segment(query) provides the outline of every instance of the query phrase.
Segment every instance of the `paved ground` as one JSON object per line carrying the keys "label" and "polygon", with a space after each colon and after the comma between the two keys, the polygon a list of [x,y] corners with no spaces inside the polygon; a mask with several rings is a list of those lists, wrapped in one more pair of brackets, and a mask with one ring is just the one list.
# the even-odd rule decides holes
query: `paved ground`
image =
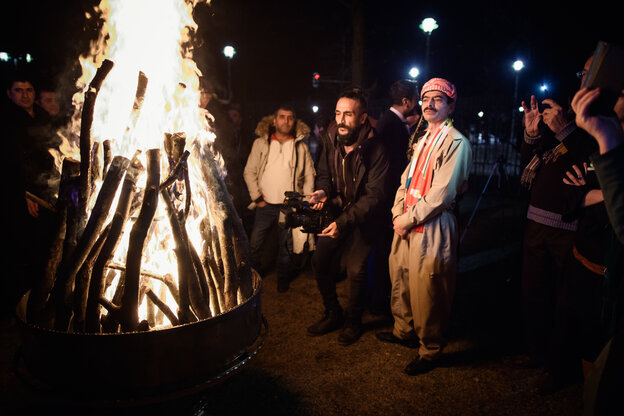
{"label": "paved ground", "polygon": [[[3,413],[28,414],[58,413],[71,414],[234,415],[258,414],[289,415],[582,415],[582,385],[571,385],[549,396],[538,395],[533,385],[541,372],[537,370],[514,369],[507,362],[522,351],[521,344],[518,295],[519,283],[519,238],[521,234],[523,206],[489,197],[484,199],[464,239],[461,266],[448,345],[441,366],[424,375],[410,378],[401,371],[416,353],[405,347],[380,343],[375,337],[375,331],[391,329],[390,320],[370,315],[364,317],[366,331],[359,342],[345,348],[337,343],[337,332],[315,338],[306,336],[305,328],[321,316],[322,307],[312,274],[308,268],[293,282],[288,293],[276,293],[276,274],[268,273],[263,280],[262,311],[269,325],[264,344],[256,356],[238,372],[210,389],[174,400],[135,407],[89,408],[70,406],[67,402],[39,394],[21,383],[11,371],[11,364],[19,339],[16,327],[9,322],[2,327],[2,403]],[[478,192],[465,199],[462,220],[465,225],[478,196]],[[344,302],[345,282],[339,284],[339,295]]]}

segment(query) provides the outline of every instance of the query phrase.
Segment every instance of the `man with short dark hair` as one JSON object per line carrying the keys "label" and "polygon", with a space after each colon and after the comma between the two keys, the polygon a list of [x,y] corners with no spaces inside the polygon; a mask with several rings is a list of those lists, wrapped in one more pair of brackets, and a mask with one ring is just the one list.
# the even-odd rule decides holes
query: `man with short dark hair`
{"label": "man with short dark hair", "polygon": [[[325,208],[336,214],[335,220],[318,235],[316,250],[312,259],[312,265],[325,310],[323,317],[307,329],[309,336],[319,336],[343,327],[337,341],[347,346],[358,340],[362,333],[362,318],[366,294],[366,264],[381,225],[380,220],[387,194],[388,161],[382,143],[375,138],[374,131],[367,118],[366,100],[361,90],[352,87],[341,94],[335,108],[335,120],[331,122],[323,136],[322,152],[318,161],[318,172],[315,191],[310,195],[310,201],[317,208]],[[346,269],[348,292],[346,320],[337,295],[336,285],[342,270]]]}
{"label": "man with short dark hair", "polygon": [[307,242],[309,248],[313,241],[313,236],[303,234],[299,227],[290,231],[277,226],[285,191],[294,191],[304,194],[313,191],[315,172],[314,165],[307,146],[304,140],[310,131],[307,125],[295,118],[295,113],[291,106],[281,105],[272,116],[265,117],[259,124],[256,130],[259,137],[254,142],[244,170],[244,177],[251,200],[250,209],[255,209],[255,217],[250,239],[252,267],[258,270],[261,264],[262,248],[270,231],[274,228],[278,227],[278,254],[277,258],[278,292],[286,292],[295,270],[290,253],[302,253]]}
{"label": "man with short dark hair", "polygon": [[4,215],[3,234],[11,240],[3,245],[10,250],[7,254],[11,261],[11,267],[16,270],[7,273],[7,278],[2,280],[2,308],[6,307],[10,310],[19,297],[29,289],[36,278],[42,275],[55,221],[55,214],[50,210],[42,207],[39,201],[44,200],[51,206],[55,204],[57,188],[50,184],[56,184],[59,174],[49,150],[59,145],[50,129],[50,116],[35,101],[36,92],[32,78],[27,73],[12,73],[7,83],[6,93],[7,99],[2,107],[3,144],[7,147],[3,153],[2,166],[10,171],[11,177],[5,190],[6,201]]}
{"label": "man with short dark hair", "polygon": [[40,106],[52,117],[57,117],[60,112],[60,106],[55,91],[47,89],[41,89],[38,94],[37,98],[36,103]]}
{"label": "man with short dark hair", "polygon": [[388,269],[388,260],[392,239],[394,234],[390,212],[392,206],[394,193],[400,184],[401,175],[408,162],[407,152],[410,138],[410,128],[407,117],[413,113],[418,103],[417,87],[416,83],[408,80],[399,80],[391,85],[389,91],[391,106],[382,113],[375,127],[376,136],[384,145],[389,163],[389,177],[388,182],[389,196],[387,203],[386,225],[381,231],[376,245],[372,270],[370,296],[370,309],[373,314],[390,314],[390,279]]}
{"label": "man with short dark hair", "polygon": [[393,241],[389,260],[392,283],[391,306],[394,319],[394,331],[375,334],[382,341],[403,344],[420,344],[416,358],[406,366],[404,371],[410,375],[422,374],[434,368],[445,344],[443,335],[449,320],[454,292],[457,267],[458,224],[453,211],[457,197],[466,190],[472,155],[469,142],[453,125],[451,118],[457,97],[455,86],[445,79],[433,78],[423,85],[421,93],[423,116],[428,123],[426,134],[416,143],[411,161],[403,173],[392,210],[395,235]]}

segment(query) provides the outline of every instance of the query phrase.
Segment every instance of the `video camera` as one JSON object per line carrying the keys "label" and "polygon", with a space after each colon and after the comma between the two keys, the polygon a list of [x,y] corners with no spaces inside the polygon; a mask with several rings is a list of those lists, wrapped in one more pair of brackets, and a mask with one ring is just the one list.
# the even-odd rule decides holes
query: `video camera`
{"label": "video camera", "polygon": [[321,233],[333,220],[333,218],[325,207],[319,210],[314,210],[309,202],[303,200],[304,196],[297,192],[287,191],[285,194],[285,198],[280,209],[279,225],[283,228],[293,228],[302,227],[303,232],[315,234]]}

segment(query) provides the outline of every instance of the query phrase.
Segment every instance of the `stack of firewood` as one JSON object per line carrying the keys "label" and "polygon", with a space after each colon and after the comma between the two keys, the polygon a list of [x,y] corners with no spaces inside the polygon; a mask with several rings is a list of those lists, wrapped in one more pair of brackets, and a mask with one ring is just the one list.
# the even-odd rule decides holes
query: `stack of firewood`
{"label": "stack of firewood", "polygon": [[[152,149],[145,152],[146,166],[141,163],[138,151],[131,159],[121,156],[111,156],[110,142],[94,143],[90,135],[95,102],[100,88],[113,65],[112,61],[104,61],[89,86],[82,108],[80,135],[80,162],[70,159],[64,160],[56,209],[58,222],[46,269],[32,288],[27,305],[27,321],[31,324],[60,331],[83,332],[125,332],[147,330],[159,324],[165,315],[173,326],[205,319],[225,312],[249,298],[253,291],[247,236],[227,190],[210,145],[195,141],[188,143],[184,133],[164,134],[163,149]],[[177,264],[177,281],[169,274],[161,275],[141,269],[146,243],[154,234],[152,230],[157,206],[162,202],[165,206],[175,247],[174,251]],[[201,170],[201,177],[208,192],[207,207],[209,213],[201,222],[202,247],[199,253],[188,238],[185,223],[193,203],[188,162],[193,158]],[[114,264],[113,256],[127,227],[130,231],[125,264]],[[148,78],[140,72],[133,112],[140,112]],[[119,278],[112,299],[106,299],[103,294],[118,274]],[[163,150],[169,163],[167,176],[161,179],[161,159]],[[148,306],[148,318],[139,321],[139,305],[145,299]],[[177,302],[177,310],[173,311],[164,301],[165,291]],[[141,175],[147,175],[145,188],[136,187]],[[162,282],[161,290],[154,290],[153,279]],[[95,194],[95,183],[102,178],[103,182]],[[117,203],[111,220],[109,214],[116,199]],[[93,196],[95,202],[89,211],[88,205]]]}

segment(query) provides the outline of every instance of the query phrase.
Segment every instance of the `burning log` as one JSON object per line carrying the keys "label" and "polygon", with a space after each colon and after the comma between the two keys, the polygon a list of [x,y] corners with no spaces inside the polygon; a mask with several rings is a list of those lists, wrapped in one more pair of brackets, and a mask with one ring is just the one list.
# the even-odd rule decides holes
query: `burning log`
{"label": "burning log", "polygon": [[130,161],[122,156],[118,156],[113,159],[87,224],[73,254],[67,263],[61,263],[51,297],[56,308],[55,322],[54,327],[58,330],[67,330],[71,314],[73,290],[76,275],[95,243],[107,217],[118,186]]}
{"label": "burning log", "polygon": [[91,159],[90,160],[91,142],[91,128],[93,123],[95,103],[100,89],[106,77],[115,64],[109,60],[104,60],[98,69],[86,92],[81,115],[80,138],[80,152],[81,160],[80,179],[79,206],[79,223],[86,221],[88,204],[90,199]]}
{"label": "burning log", "polygon": [[57,269],[62,260],[64,251],[63,247],[66,237],[68,226],[68,210],[71,203],[72,183],[79,173],[79,164],[70,159],[64,159],[63,164],[56,209],[58,213],[54,237],[51,244],[47,264],[41,279],[37,284],[33,285],[29,298],[27,308],[27,317],[29,322],[40,324],[43,317],[43,312],[48,298],[53,287]]}
{"label": "burning log", "polygon": [[160,180],[160,149],[152,149],[147,151],[147,181],[143,201],[139,215],[135,223],[132,228],[130,236],[130,243],[127,254],[126,263],[126,272],[121,307],[121,323],[123,331],[135,331],[139,323],[138,312],[140,267],[143,249],[147,235],[149,229],[156,211],[158,200],[158,191]]}
{"label": "burning log", "polygon": [[181,322],[186,323],[192,320],[189,308],[192,305],[193,310],[201,320],[211,316],[209,305],[203,298],[198,283],[197,275],[190,252],[188,239],[182,225],[178,219],[178,215],[167,189],[162,189],[161,194],[162,198],[165,203],[172,230],[172,234],[175,242],[175,252],[178,265],[178,281],[180,298],[178,314]]}
{"label": "burning log", "polygon": [[102,173],[102,177],[104,177],[110,163],[112,159],[111,142],[110,140],[104,140],[103,143],[103,158]]}
{"label": "burning log", "polygon": [[[155,279],[163,283],[169,291],[175,302],[179,305],[179,292],[178,287],[176,282],[171,274],[160,275],[142,270],[140,271],[141,276],[148,277],[152,279]],[[111,263],[106,266],[110,269],[115,270],[119,270],[125,272],[125,267],[121,265]]]}
{"label": "burning log", "polygon": [[169,187],[174,184],[176,180],[178,180],[183,175],[186,170],[186,166],[187,160],[191,152],[185,151],[178,161],[175,167],[170,174],[167,179],[160,184],[159,189],[160,191]]}
{"label": "burning log", "polygon": [[146,295],[153,304],[157,306],[164,314],[174,326],[179,324],[177,317],[173,311],[155,294],[151,288],[147,288]]}
{"label": "burning log", "polygon": [[75,332],[85,332],[85,324],[87,300],[92,272],[94,263],[98,257],[110,231],[111,228],[110,223],[101,234],[79,271],[76,277],[73,298],[73,313],[72,327]]}
{"label": "burning log", "polygon": [[95,189],[96,183],[102,179],[105,175],[105,173],[102,166],[101,159],[99,156],[101,148],[100,143],[96,141],[93,143],[91,153],[91,168],[90,189],[90,193]]}
{"label": "burning log", "polygon": [[98,299],[104,294],[104,271],[107,264],[111,259],[115,250],[117,247],[130,212],[131,201],[136,189],[136,183],[139,175],[143,168],[135,155],[126,173],[116,209],[111,225],[111,229],[99,255],[94,264],[89,290],[86,312],[86,328],[87,332],[98,332],[100,329],[100,317]]}
{"label": "burning log", "polygon": [[[217,232],[223,263],[223,274],[225,278],[225,301],[227,309],[236,306],[239,291],[243,299],[247,299],[253,293],[251,270],[249,262],[249,248],[247,236],[224,182],[219,173],[215,159],[210,149],[203,149],[203,154],[199,156],[200,148],[194,147],[197,158],[205,161],[201,166],[202,175],[210,192],[210,206]],[[234,255],[235,246],[238,246],[239,256]],[[236,257],[238,257],[238,265]]]}
{"label": "burning log", "polygon": [[[202,229],[201,232],[204,237],[204,242],[202,256],[201,260],[207,275],[211,277],[210,281],[216,290],[211,293],[211,300],[214,304],[213,309],[216,314],[220,313],[225,310],[225,302],[223,294],[224,280],[222,272],[222,267],[217,262],[214,249],[218,248],[218,243],[214,242],[212,230],[210,225],[207,220],[201,222]],[[216,300],[212,298],[216,296]],[[218,310],[216,307],[218,304]]]}

